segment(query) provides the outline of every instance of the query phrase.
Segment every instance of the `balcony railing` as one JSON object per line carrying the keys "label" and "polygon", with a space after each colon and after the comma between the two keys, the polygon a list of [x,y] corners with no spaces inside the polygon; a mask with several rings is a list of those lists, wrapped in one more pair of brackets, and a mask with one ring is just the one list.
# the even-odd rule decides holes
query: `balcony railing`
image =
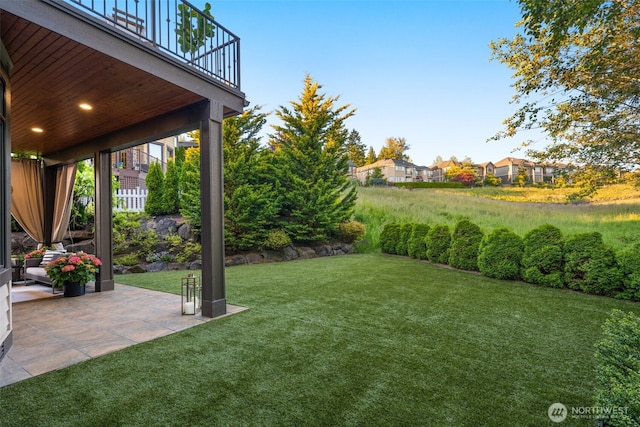
{"label": "balcony railing", "polygon": [[240,89],[240,39],[213,19],[209,11],[201,11],[185,0],[65,0],[96,17],[168,54],[172,57],[235,89]]}

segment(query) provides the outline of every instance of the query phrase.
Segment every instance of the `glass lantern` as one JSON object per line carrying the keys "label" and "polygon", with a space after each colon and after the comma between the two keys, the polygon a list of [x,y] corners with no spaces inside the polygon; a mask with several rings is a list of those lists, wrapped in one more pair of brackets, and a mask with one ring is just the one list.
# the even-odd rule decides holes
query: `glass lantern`
{"label": "glass lantern", "polygon": [[182,315],[194,315],[201,310],[201,293],[202,291],[199,277],[197,277],[192,273],[182,278],[181,291]]}

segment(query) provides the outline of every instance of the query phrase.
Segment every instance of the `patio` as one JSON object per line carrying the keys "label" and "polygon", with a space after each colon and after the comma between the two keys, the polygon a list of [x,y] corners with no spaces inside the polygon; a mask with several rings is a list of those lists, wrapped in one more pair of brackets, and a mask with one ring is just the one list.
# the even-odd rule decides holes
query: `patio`
{"label": "patio", "polygon": [[[87,286],[87,294],[81,297],[65,298],[59,293],[52,294],[51,288],[35,285],[26,286],[17,284],[12,292],[14,302],[12,306],[14,339],[13,345],[0,365],[0,387],[81,362],[140,343],[192,327],[214,319],[200,316],[181,315],[181,296],[123,285],[116,284],[115,292],[96,292],[91,281]],[[216,319],[243,311],[244,307],[227,305],[227,314]]]}

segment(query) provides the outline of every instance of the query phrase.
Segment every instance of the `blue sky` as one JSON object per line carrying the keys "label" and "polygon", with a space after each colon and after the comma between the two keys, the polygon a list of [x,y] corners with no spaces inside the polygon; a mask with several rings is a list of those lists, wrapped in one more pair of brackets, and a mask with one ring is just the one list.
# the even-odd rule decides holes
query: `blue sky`
{"label": "blue sky", "polygon": [[[263,112],[270,112],[299,98],[307,72],[323,86],[323,92],[331,96],[340,96],[340,104],[349,104],[357,109],[356,115],[347,121],[347,127],[358,130],[364,143],[379,152],[388,137],[404,137],[410,146],[409,155],[416,164],[429,165],[438,155],[444,158],[470,156],[474,162],[497,161],[508,156],[524,157],[522,152],[512,152],[528,135],[520,136],[513,140],[486,143],[486,139],[502,129],[502,121],[512,113],[515,107],[509,103],[513,93],[511,73],[505,66],[490,60],[489,42],[500,37],[512,37],[518,30],[513,26],[520,18],[519,7],[514,1],[494,0],[210,0],[215,19],[241,38],[241,70],[242,88],[252,105],[263,105]],[[269,123],[278,123],[276,115],[270,115]],[[196,0],[194,4],[202,6],[205,0]],[[273,132],[268,124],[264,134]]]}

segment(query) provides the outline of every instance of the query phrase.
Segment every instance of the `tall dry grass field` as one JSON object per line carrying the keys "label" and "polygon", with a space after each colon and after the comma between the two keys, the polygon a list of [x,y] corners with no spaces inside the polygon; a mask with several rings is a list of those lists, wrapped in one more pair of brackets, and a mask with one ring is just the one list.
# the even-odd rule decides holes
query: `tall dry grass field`
{"label": "tall dry grass field", "polygon": [[359,187],[355,218],[367,225],[366,243],[362,246],[364,251],[378,247],[380,231],[386,222],[423,222],[431,225],[446,224],[453,226],[461,219],[466,218],[477,224],[487,233],[496,228],[505,227],[522,236],[530,230],[542,224],[552,224],[561,229],[565,235],[596,231],[602,233],[605,242],[616,250],[640,240],[640,191],[626,185],[616,185],[602,189],[591,198],[579,204],[566,204],[566,197],[574,189],[526,188],[505,187],[499,188],[456,189],[416,189],[412,190],[393,188]]}

